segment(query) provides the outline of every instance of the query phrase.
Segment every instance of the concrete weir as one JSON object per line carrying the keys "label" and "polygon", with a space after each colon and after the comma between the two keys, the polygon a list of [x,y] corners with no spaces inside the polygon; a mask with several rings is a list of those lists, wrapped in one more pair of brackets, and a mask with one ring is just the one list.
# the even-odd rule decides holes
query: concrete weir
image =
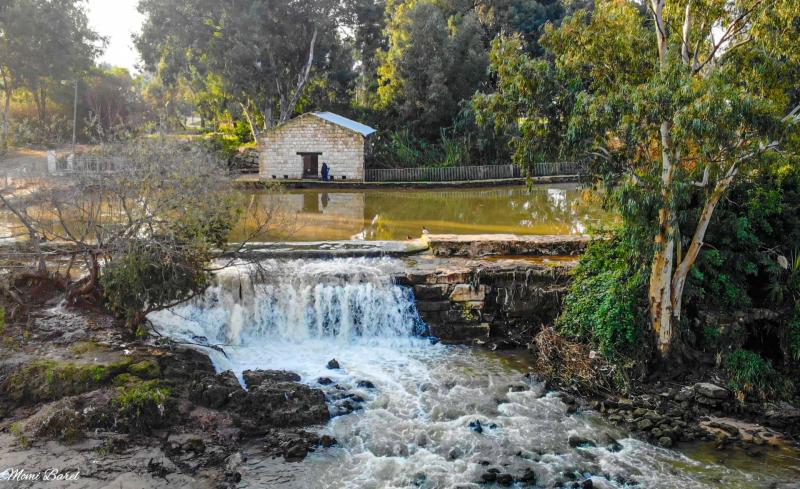
{"label": "concrete weir", "polygon": [[438,235],[429,234],[422,237],[428,245],[428,253],[407,258],[406,274],[396,280],[413,287],[418,310],[430,328],[431,334],[446,342],[465,343],[482,343],[497,348],[527,344],[535,331],[543,325],[552,323],[560,312],[562,299],[570,283],[570,273],[591,239],[587,236],[536,235],[532,236],[506,235]]}
{"label": "concrete weir", "polygon": [[429,249],[435,256],[448,257],[475,257],[503,255],[508,256],[574,256],[582,254],[591,239],[589,235],[529,235],[495,234],[481,235],[429,234],[422,237],[427,242]]}
{"label": "concrete weir", "polygon": [[347,241],[316,243],[267,243],[249,246],[244,252],[266,258],[390,257],[401,259],[406,264],[394,278],[396,283],[413,288],[418,311],[429,327],[431,334],[446,342],[461,343],[478,343],[498,347],[526,344],[534,332],[544,324],[551,324],[560,311],[562,299],[570,281],[570,273],[591,238],[587,236],[538,235],[530,236],[504,235],[442,235],[426,234],[419,240],[397,241]]}

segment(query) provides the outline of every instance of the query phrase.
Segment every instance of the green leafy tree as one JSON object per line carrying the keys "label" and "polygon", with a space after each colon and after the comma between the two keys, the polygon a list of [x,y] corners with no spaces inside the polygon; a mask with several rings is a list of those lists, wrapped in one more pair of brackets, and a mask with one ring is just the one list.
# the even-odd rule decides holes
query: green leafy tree
{"label": "green leafy tree", "polygon": [[10,120],[10,100],[15,88],[25,88],[34,99],[37,109],[37,117],[40,127],[46,123],[49,91],[63,80],[77,80],[93,66],[95,57],[99,54],[103,39],[89,27],[84,2],[80,0],[10,0],[0,14],[0,73],[5,95],[3,126],[3,144],[7,143]]}
{"label": "green leafy tree", "polygon": [[[323,79],[329,83],[351,83],[352,76],[337,77],[330,74],[338,69],[349,70],[350,53],[341,48],[339,3],[328,0],[320,1],[276,2],[261,0],[219,2],[215,0],[141,0],[138,9],[148,17],[136,44],[147,66],[158,73],[166,84],[173,84],[182,79],[189,80],[197,90],[212,93],[216,103],[221,103],[215,115],[221,116],[224,110],[239,114],[248,121],[254,136],[259,130],[287,120],[294,115],[309,86]],[[327,93],[342,93],[337,88]]]}
{"label": "green leafy tree", "polygon": [[463,15],[450,15],[437,5],[426,1],[409,1],[395,5],[387,29],[389,37],[389,48],[383,53],[381,65],[378,69],[380,85],[378,91],[381,108],[397,113],[403,124],[411,124],[418,134],[433,138],[438,137],[440,128],[449,126],[459,111],[461,102],[468,99],[486,78],[487,58],[482,38],[483,31],[473,11]]}
{"label": "green leafy tree", "polygon": [[[668,357],[679,340],[677,325],[682,316],[682,300],[689,272],[694,268],[715,210],[739,176],[763,167],[779,150],[783,159],[797,153],[798,100],[786,77],[795,71],[798,58],[798,14],[795,3],[787,0],[693,1],[650,0],[643,6],[630,2],[599,1],[593,12],[578,12],[557,27],[549,27],[541,40],[553,62],[551,67],[534,70],[531,62],[517,62],[523,74],[514,66],[504,75],[502,65],[495,69],[509,80],[505,101],[496,103],[501,122],[529,120],[546,135],[549,127],[565,127],[561,114],[569,114],[562,144],[572,152],[591,156],[595,174],[606,181],[628,225],[637,226],[649,235],[653,252],[648,283],[649,322],[662,358]],[[525,137],[516,150],[536,154],[542,150]],[[550,106],[556,100],[568,100],[564,111],[553,113]],[[526,74],[534,75],[534,84],[526,85]],[[546,95],[553,92],[562,94],[560,98]]]}

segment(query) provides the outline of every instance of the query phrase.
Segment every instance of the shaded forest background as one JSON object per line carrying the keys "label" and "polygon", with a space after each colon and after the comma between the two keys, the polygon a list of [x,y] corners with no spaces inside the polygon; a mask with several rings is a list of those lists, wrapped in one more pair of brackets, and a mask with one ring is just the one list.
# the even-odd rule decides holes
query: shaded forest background
{"label": "shaded forest background", "polygon": [[[191,0],[142,0],[138,8],[148,19],[135,43],[143,59],[142,74],[94,63],[105,41],[89,27],[83,2],[71,0],[13,0],[0,11],[0,69],[4,99],[9,101],[5,140],[15,145],[35,144],[54,145],[71,141],[74,83],[78,81],[77,130],[79,142],[94,143],[156,132],[203,133],[210,146],[229,154],[254,144],[254,136],[272,126],[306,111],[329,110],[363,122],[379,129],[370,165],[376,167],[444,166],[507,163],[514,157],[508,143],[514,134],[496,130],[494,123],[479,123],[472,98],[496,91],[497,77],[490,67],[492,41],[500,35],[520,35],[523,51],[532,56],[544,55],[538,41],[547,23],[556,23],[579,8],[591,8],[592,2],[581,0],[488,0],[479,2],[459,0],[345,0],[303,0],[291,2]],[[549,151],[516,159],[521,164],[571,156]]]}

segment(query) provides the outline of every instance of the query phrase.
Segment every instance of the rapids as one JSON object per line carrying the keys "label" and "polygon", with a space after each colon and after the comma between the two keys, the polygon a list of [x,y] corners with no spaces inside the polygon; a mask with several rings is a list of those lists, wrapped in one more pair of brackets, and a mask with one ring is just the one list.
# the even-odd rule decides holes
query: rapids
{"label": "rapids", "polygon": [[[300,374],[303,382],[323,390],[332,399],[341,388],[362,396],[364,409],[333,418],[321,431],[335,436],[339,445],[312,454],[300,464],[275,463],[251,456],[241,487],[352,488],[423,488],[478,487],[486,473],[510,474],[516,481],[535,473],[537,488],[592,480],[594,488],[629,487],[653,488],[764,487],[796,480],[797,472],[790,467],[745,472],[711,462],[704,462],[629,437],[588,410],[571,415],[557,393],[547,392],[526,363],[524,354],[510,356],[464,347],[438,344],[423,336],[426,327],[417,314],[411,290],[394,284],[391,278],[404,264],[390,259],[264,261],[257,267],[243,265],[222,270],[204,297],[168,311],[151,314],[150,318],[160,332],[177,340],[202,344],[219,371],[232,370],[239,376],[246,369],[286,369]],[[569,444],[570,437],[592,440],[596,446]],[[331,371],[325,364],[334,357],[342,367]],[[335,383],[323,387],[316,380],[328,376]],[[375,387],[359,387],[359,381],[370,381]]]}

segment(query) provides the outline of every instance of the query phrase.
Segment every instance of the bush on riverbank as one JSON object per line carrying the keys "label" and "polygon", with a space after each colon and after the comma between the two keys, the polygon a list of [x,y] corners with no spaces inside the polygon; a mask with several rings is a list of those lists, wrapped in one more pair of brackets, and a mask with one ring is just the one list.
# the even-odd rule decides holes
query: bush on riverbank
{"label": "bush on riverbank", "polygon": [[642,328],[646,321],[646,303],[645,299],[646,271],[635,257],[631,256],[631,248],[622,232],[611,233],[607,240],[600,240],[589,246],[574,274],[574,278],[564,304],[564,309],[557,323],[559,331],[569,338],[587,341],[611,361],[636,358],[646,351],[646,337]]}
{"label": "bush on riverbank", "polygon": [[741,401],[751,398],[766,399],[777,397],[785,397],[791,394],[793,387],[789,379],[783,377],[775,371],[771,362],[757,353],[744,349],[739,349],[728,355],[724,362],[724,368],[730,377],[729,386],[736,394],[737,398]]}
{"label": "bush on riverbank", "polygon": [[[612,365],[629,367],[629,371],[651,371],[657,367],[662,374],[680,374],[682,366],[691,367],[692,374],[714,369],[729,379],[729,385],[741,398],[765,399],[792,397],[794,390],[789,379],[796,375],[800,364],[800,315],[797,311],[800,294],[800,186],[800,171],[788,162],[777,161],[773,165],[748,175],[733,188],[729,199],[721,203],[710,225],[703,249],[687,282],[683,314],[679,324],[680,347],[668,373],[662,366],[649,365],[652,335],[648,321],[647,290],[651,254],[638,238],[647,235],[652,221],[646,200],[637,200],[639,206],[622,209],[625,224],[590,246],[577,268],[557,326],[559,332],[570,339],[583,342],[598,350]],[[699,209],[700,192],[692,191],[679,204],[687,209],[687,222],[693,222]],[[622,188],[610,194],[610,199],[630,190]],[[688,228],[681,231],[683,247],[687,242]]]}

